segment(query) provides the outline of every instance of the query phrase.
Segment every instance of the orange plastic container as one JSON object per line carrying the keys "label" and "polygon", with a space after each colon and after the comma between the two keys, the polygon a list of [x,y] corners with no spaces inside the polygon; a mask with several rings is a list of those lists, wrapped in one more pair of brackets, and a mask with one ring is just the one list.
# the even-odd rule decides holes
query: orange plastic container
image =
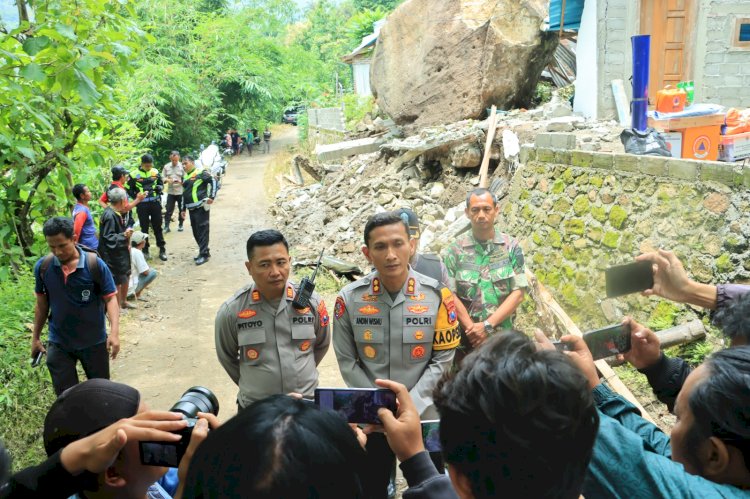
{"label": "orange plastic container", "polygon": [[719,145],[721,137],[720,132],[721,126],[701,126],[680,130],[683,135],[683,141],[682,158],[714,161],[718,160],[719,150]]}
{"label": "orange plastic container", "polygon": [[682,89],[678,89],[669,85],[656,93],[656,111],[663,113],[674,113],[683,111],[687,100],[687,93]]}

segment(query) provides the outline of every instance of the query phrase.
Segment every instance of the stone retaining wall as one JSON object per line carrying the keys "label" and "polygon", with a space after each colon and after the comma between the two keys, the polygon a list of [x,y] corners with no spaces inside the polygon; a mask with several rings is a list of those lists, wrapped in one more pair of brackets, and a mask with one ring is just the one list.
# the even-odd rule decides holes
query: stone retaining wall
{"label": "stone retaining wall", "polygon": [[691,161],[632,155],[524,147],[522,151],[522,165],[514,178],[508,202],[504,204],[501,226],[522,241],[528,265],[582,327],[602,326],[621,314],[631,314],[659,330],[695,317],[689,309],[635,295],[604,301],[604,269],[612,265],[626,263],[642,252],[661,247],[672,249],[680,256],[693,276],[701,282],[735,282],[750,279],[750,193],[750,168],[743,169],[727,163]]}

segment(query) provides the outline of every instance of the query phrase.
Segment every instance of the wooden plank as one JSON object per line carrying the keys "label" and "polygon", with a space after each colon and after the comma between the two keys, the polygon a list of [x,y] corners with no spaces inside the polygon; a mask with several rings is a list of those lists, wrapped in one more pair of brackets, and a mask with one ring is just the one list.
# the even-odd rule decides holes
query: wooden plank
{"label": "wooden plank", "polygon": [[[557,323],[561,325],[565,334],[569,334],[581,337],[582,333],[578,327],[566,313],[549,292],[530,270],[526,269],[526,275],[529,283],[535,282],[534,288],[538,296],[536,297],[537,305],[547,309],[549,313],[555,317]],[[622,382],[614,371],[604,359],[602,359],[594,362],[603,380],[607,382],[612,389],[621,395],[638,408],[641,412],[642,417],[655,424],[655,422],[650,415],[633,394]]]}
{"label": "wooden plank", "polygon": [[724,114],[719,113],[711,115],[690,117],[666,119],[662,119],[648,118],[648,126],[652,127],[659,131],[683,130],[688,128],[708,126],[714,126],[723,125],[725,118]]}
{"label": "wooden plank", "polygon": [[495,135],[497,123],[497,118],[496,107],[494,104],[491,108],[491,114],[488,121],[488,127],[484,152],[479,174],[480,179],[479,183],[479,187],[484,188],[488,188],[488,169],[491,152],[492,143]]}

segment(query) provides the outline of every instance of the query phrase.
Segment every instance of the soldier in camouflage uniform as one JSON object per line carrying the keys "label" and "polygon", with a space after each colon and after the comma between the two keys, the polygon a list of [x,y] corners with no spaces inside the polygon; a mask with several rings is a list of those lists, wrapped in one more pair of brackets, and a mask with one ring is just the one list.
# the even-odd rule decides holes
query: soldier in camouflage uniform
{"label": "soldier in camouflage uniform", "polygon": [[450,286],[466,308],[473,322],[470,326],[462,323],[462,348],[457,351],[456,360],[457,364],[471,350],[479,346],[490,335],[499,330],[511,328],[513,314],[524,298],[524,290],[528,286],[522,249],[514,238],[497,230],[493,224],[500,210],[493,193],[486,189],[474,189],[467,197],[466,216],[470,219],[472,231],[449,246],[443,256],[450,280]]}

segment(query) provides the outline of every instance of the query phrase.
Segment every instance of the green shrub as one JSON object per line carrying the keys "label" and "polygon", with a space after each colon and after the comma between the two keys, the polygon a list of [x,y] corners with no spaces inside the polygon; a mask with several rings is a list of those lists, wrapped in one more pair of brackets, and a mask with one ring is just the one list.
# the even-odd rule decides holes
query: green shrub
{"label": "green shrub", "polygon": [[30,272],[22,273],[17,279],[7,279],[0,283],[0,301],[4,304],[0,311],[0,387],[0,436],[13,459],[14,470],[20,469],[40,462],[46,457],[41,439],[44,417],[55,398],[48,372],[44,364],[37,368],[30,367],[30,341],[31,335],[27,325],[33,323],[33,313],[35,300],[33,291],[34,279]]}

